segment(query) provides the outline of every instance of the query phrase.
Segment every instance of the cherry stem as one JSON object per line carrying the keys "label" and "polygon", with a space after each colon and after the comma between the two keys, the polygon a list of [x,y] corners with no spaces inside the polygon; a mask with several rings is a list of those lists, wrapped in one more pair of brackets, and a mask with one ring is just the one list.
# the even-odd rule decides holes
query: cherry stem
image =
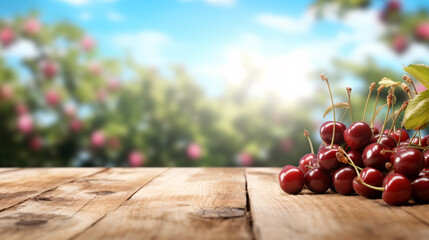
{"label": "cherry stem", "polygon": [[384,191],[386,190],[382,187],[376,187],[369,184],[365,183],[361,177],[359,175],[358,179],[359,177],[359,183],[369,188],[380,191]]}
{"label": "cherry stem", "polygon": [[[392,104],[392,126],[394,131],[396,131],[395,123],[396,119],[394,107],[394,104]],[[389,132],[390,134],[390,129]],[[399,113],[398,114],[399,116]]]}
{"label": "cherry stem", "polygon": [[411,83],[414,89],[416,94],[418,94],[418,92],[415,86],[413,81],[411,81]]}
{"label": "cherry stem", "polygon": [[406,146],[410,146],[412,142],[412,138],[413,140],[414,138],[418,132],[418,130],[416,130],[412,137],[411,137],[408,145]]}
{"label": "cherry stem", "polygon": [[362,121],[364,122],[365,121],[365,117],[368,103],[373,89],[375,88],[375,82],[371,84],[369,88],[369,91],[365,106],[364,110],[363,115]]}
{"label": "cherry stem", "polygon": [[[392,121],[392,125],[389,131],[388,135],[390,136],[390,135],[392,131],[399,116],[404,109],[403,110],[402,106],[399,112],[395,117],[393,123]],[[401,129],[401,135],[402,133],[402,127]],[[393,113],[394,115],[394,110]]]}
{"label": "cherry stem", "polygon": [[383,137],[383,132],[385,128],[386,123],[389,111],[390,111],[390,107],[391,103],[388,103],[388,108],[386,112],[385,118],[382,128],[380,132],[380,135],[378,140],[377,143],[380,143],[381,139],[382,135]]}
{"label": "cherry stem", "polygon": [[322,80],[326,81],[326,82],[328,89],[331,101],[333,114],[333,131],[332,138],[331,142],[330,149],[332,149],[334,144],[335,132],[336,118],[335,111],[335,107],[331,91],[329,82],[327,77],[322,73],[321,76],[320,74]]}
{"label": "cherry stem", "polygon": [[307,138],[311,149],[311,153],[314,154],[314,151],[312,143],[310,138],[310,134],[309,134],[308,130],[305,129],[304,132],[304,137],[305,137]]}
{"label": "cherry stem", "polygon": [[371,124],[370,127],[372,128],[374,124],[376,110],[377,108],[377,104],[379,96],[383,88],[383,86],[380,86],[377,90],[377,94],[374,107],[374,111],[373,116],[371,120]]}
{"label": "cherry stem", "polygon": [[[398,147],[401,141],[403,129],[404,129],[402,125],[401,128],[401,129],[398,142],[397,143],[397,147]],[[390,133],[389,134],[390,136]]]}
{"label": "cherry stem", "polygon": [[352,124],[354,122],[353,117],[352,110],[351,99],[350,101],[351,93],[352,89],[349,87],[345,88],[347,89],[348,101],[350,110],[351,120]]}
{"label": "cherry stem", "polygon": [[348,160],[348,162],[347,163],[352,166],[355,170],[357,174],[357,176],[361,177],[360,176],[359,170],[361,170],[363,169],[355,165],[353,161],[345,151],[341,147],[338,149],[340,153],[344,155]]}
{"label": "cherry stem", "polygon": [[348,110],[348,108],[346,108],[346,109],[343,113],[341,119],[340,117],[340,122],[342,122]]}
{"label": "cherry stem", "polygon": [[421,141],[421,129],[418,130],[419,134],[419,145],[422,146]]}
{"label": "cherry stem", "polygon": [[310,169],[315,168],[313,166],[309,165],[305,165],[306,168]]}

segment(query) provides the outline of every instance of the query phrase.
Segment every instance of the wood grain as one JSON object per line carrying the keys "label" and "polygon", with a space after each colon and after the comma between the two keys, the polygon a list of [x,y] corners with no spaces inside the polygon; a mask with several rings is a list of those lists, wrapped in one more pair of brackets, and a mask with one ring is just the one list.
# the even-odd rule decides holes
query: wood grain
{"label": "wood grain", "polygon": [[331,239],[428,239],[429,229],[427,225],[398,207],[390,207],[380,200],[372,200],[357,196],[342,196],[338,194],[312,194],[307,190],[296,196],[283,193],[278,185],[277,175],[281,169],[254,168],[246,170],[248,192],[250,199],[250,208],[252,215],[253,230],[257,239]]}
{"label": "wood grain", "polygon": [[16,171],[7,171],[0,174],[0,212],[23,201],[38,195],[41,193],[78,178],[90,175],[103,170],[102,168],[39,168],[35,169],[24,169]]}
{"label": "wood grain", "polygon": [[246,199],[244,169],[212,168],[208,169],[202,168],[174,168],[155,179],[139,191],[129,200],[78,237],[78,239],[184,239],[251,239],[251,234],[246,217]]}
{"label": "wood grain", "polygon": [[59,186],[58,188],[54,189],[0,213],[0,239],[69,239],[82,232],[108,213],[118,207],[138,190],[158,175],[168,170],[164,168],[157,168],[147,169],[141,168],[137,169],[115,168]]}

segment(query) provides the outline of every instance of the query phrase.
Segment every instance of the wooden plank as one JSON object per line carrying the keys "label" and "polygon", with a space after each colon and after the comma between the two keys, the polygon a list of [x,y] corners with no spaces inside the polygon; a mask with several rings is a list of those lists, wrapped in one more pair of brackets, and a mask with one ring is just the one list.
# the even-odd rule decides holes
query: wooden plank
{"label": "wooden plank", "polygon": [[[0,213],[0,239],[69,239],[88,228],[107,213],[115,209],[119,206],[143,186],[163,172],[167,170],[166,168],[137,168],[139,169],[114,168],[89,177],[82,178],[72,182],[62,185],[55,189],[38,196]],[[120,222],[126,224],[121,220]]]}
{"label": "wooden plank", "polygon": [[0,174],[0,212],[25,200],[36,196],[41,193],[78,178],[90,175],[103,170],[102,168],[35,168],[31,169],[24,169],[16,171],[8,171]]}
{"label": "wooden plank", "polygon": [[139,191],[135,195],[116,210],[109,214],[99,222],[78,237],[77,239],[185,239],[251,239],[251,233],[246,216],[246,199],[244,169],[236,168],[174,168],[154,180]]}
{"label": "wooden plank", "polygon": [[19,168],[0,168],[0,173],[8,172],[13,171],[19,170]]}
{"label": "wooden plank", "polygon": [[280,169],[264,168],[246,169],[248,195],[249,193],[253,228],[256,239],[324,239],[427,239],[429,235],[429,229],[426,224],[397,207],[389,207],[380,200],[372,200],[357,196],[342,196],[338,194],[313,194],[306,190],[297,196],[285,194],[278,185],[277,177]]}

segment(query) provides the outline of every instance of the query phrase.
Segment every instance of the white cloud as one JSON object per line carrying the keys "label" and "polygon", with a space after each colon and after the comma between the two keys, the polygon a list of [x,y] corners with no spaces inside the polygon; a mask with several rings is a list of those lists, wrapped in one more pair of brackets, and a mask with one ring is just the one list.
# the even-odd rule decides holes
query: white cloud
{"label": "white cloud", "polygon": [[218,6],[231,6],[235,5],[237,1],[235,0],[180,0],[178,1],[185,2],[193,2],[200,1],[211,5]]}
{"label": "white cloud", "polygon": [[93,16],[90,12],[83,12],[79,14],[79,18],[84,21],[88,21],[92,20]]}
{"label": "white cloud", "polygon": [[172,44],[170,37],[161,32],[153,31],[143,31],[143,32],[119,34],[113,37],[113,44],[119,48],[119,49],[123,49],[129,52],[138,60],[143,63],[148,64],[155,65],[164,64],[167,60],[164,50]]}
{"label": "white cloud", "polygon": [[267,13],[261,14],[256,17],[256,22],[264,26],[278,30],[287,33],[295,34],[300,33],[300,34],[309,32],[311,27],[314,22],[314,15],[310,12],[307,13],[309,14],[305,14],[298,18],[295,18],[287,16],[278,15]]}
{"label": "white cloud", "polygon": [[33,59],[39,56],[39,53],[34,43],[28,40],[19,40],[2,52],[1,55],[5,57],[6,58],[12,58],[21,60],[22,59]]}
{"label": "white cloud", "polygon": [[78,6],[82,6],[87,4],[90,2],[87,0],[57,0],[59,1],[67,3],[73,5]]}
{"label": "white cloud", "polygon": [[109,20],[113,22],[119,22],[123,20],[123,16],[120,14],[116,12],[108,12],[106,16],[108,20]]}

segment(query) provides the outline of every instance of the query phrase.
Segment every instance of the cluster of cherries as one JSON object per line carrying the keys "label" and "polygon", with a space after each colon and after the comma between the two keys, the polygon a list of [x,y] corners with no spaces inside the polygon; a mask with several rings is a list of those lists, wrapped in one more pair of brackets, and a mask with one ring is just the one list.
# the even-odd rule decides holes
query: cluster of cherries
{"label": "cluster of cherries", "polygon": [[[320,136],[323,141],[316,156],[314,153],[308,131],[303,132],[310,142],[311,152],[303,156],[299,162],[299,167],[288,165],[283,168],[279,175],[279,183],[283,191],[290,194],[299,194],[305,186],[313,193],[321,194],[330,189],[342,195],[352,195],[356,193],[367,198],[377,198],[382,197],[385,202],[390,205],[400,205],[407,204],[411,198],[415,203],[429,203],[429,151],[427,151],[429,143],[429,135],[424,137],[414,135],[410,138],[407,131],[403,128],[394,130],[394,125],[400,113],[407,107],[408,101],[404,102],[396,116],[390,129],[384,129],[392,102],[393,95],[389,94],[387,98],[387,110],[385,120],[381,130],[362,121],[353,122],[353,115],[351,114],[352,124],[347,127],[342,123],[335,120],[335,109],[328,80],[322,73],[322,80],[326,81],[331,98],[334,121],[327,121],[320,126]],[[350,93],[352,89],[348,89],[349,102],[348,109],[351,113]],[[375,82],[370,87],[368,98],[375,87]],[[384,86],[377,89],[377,99]]]}

